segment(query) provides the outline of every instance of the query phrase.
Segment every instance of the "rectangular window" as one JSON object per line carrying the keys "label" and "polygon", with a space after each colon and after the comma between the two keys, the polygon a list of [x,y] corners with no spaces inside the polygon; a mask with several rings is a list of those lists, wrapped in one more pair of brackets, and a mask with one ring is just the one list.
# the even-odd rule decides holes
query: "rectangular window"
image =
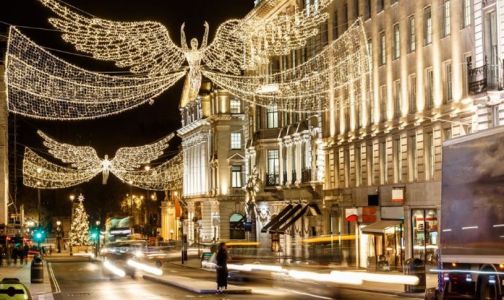
{"label": "rectangular window", "polygon": [[393,28],[394,36],[393,35],[393,40],[394,50],[393,48],[394,59],[398,59],[400,56],[400,31],[399,24],[395,24]]}
{"label": "rectangular window", "polygon": [[426,81],[427,85],[426,92],[426,106],[425,104],[426,109],[431,109],[433,106],[434,99],[432,98],[434,97],[433,90],[433,72],[432,68],[430,68],[426,70]]}
{"label": "rectangular window", "polygon": [[267,128],[278,128],[278,113],[276,104],[274,104],[272,105],[267,107]]}
{"label": "rectangular window", "polygon": [[337,39],[339,35],[338,34],[338,12],[339,11],[335,10],[333,16],[332,24],[333,26],[333,40]]}
{"label": "rectangular window", "polygon": [[428,45],[432,43],[432,24],[431,7],[429,6],[424,9],[424,45]]}
{"label": "rectangular window", "polygon": [[357,144],[354,149],[354,153],[355,159],[354,164],[355,162],[355,178],[356,186],[361,186],[362,182],[361,165],[361,146],[358,144]]}
{"label": "rectangular window", "polygon": [[348,18],[349,14],[348,11],[348,7],[347,3],[344,3],[343,8],[343,13],[342,28],[342,32],[346,31],[346,28],[347,30],[349,24],[348,23]]}
{"label": "rectangular window", "polygon": [[443,131],[443,142],[449,139],[451,139],[452,135],[452,130],[449,126],[448,128],[444,128]]}
{"label": "rectangular window", "polygon": [[371,0],[365,0],[365,18],[366,20],[370,18],[371,16]]}
{"label": "rectangular window", "polygon": [[381,142],[379,147],[380,161],[380,184],[386,184],[387,182],[387,175],[388,177],[387,170],[388,166],[387,165],[387,159],[386,146],[386,142]]}
{"label": "rectangular window", "polygon": [[373,148],[371,144],[370,144],[366,146],[366,161],[368,180],[368,186],[374,185],[373,184],[374,171],[373,158]]}
{"label": "rectangular window", "polygon": [[446,36],[450,35],[451,31],[451,21],[450,8],[451,10],[450,0],[445,0],[443,6],[443,35]]}
{"label": "rectangular window", "polygon": [[394,116],[397,117],[401,116],[402,105],[401,90],[401,84],[400,80],[396,80],[394,83]]}
{"label": "rectangular window", "polygon": [[369,55],[369,56],[371,60],[371,64],[372,66],[373,56],[373,49],[372,40],[370,39],[368,39],[367,44],[367,48]]}
{"label": "rectangular window", "polygon": [[386,41],[385,32],[381,32],[380,35],[380,65],[384,65],[386,62]]}
{"label": "rectangular window", "polygon": [[409,52],[412,52],[416,50],[416,34],[415,19],[414,15],[413,15],[409,17],[408,22],[408,48]]}
{"label": "rectangular window", "polygon": [[384,7],[384,0],[377,0],[376,3],[376,12],[378,13],[382,11],[383,11]]}
{"label": "rectangular window", "polygon": [[470,25],[471,25],[471,0],[462,0],[462,10],[463,22],[463,26],[464,28]]}
{"label": "rectangular window", "polygon": [[433,134],[434,133],[430,132],[425,135],[425,141],[424,143],[426,160],[427,166],[426,170],[427,174],[426,175],[426,179],[430,180],[434,179],[435,163],[435,147],[434,143]]}
{"label": "rectangular window", "polygon": [[232,187],[235,188],[241,188],[242,186],[242,166],[240,165],[233,165],[231,168],[231,179]]}
{"label": "rectangular window", "polygon": [[445,95],[446,103],[447,103],[451,102],[453,97],[452,86],[452,72],[451,63],[446,63],[445,66],[445,86],[446,90]]}
{"label": "rectangular window", "polygon": [[394,167],[394,178],[396,183],[400,183],[402,180],[402,167],[401,148],[400,139],[394,139],[393,142],[393,147]]}
{"label": "rectangular window", "polygon": [[359,18],[360,14],[359,0],[354,0],[354,13],[355,19]]}
{"label": "rectangular window", "polygon": [[242,148],[241,141],[241,132],[232,132],[231,135],[231,149],[236,150],[240,149]]}
{"label": "rectangular window", "polygon": [[409,106],[409,112],[411,113],[415,113],[416,111],[417,96],[416,89],[416,76],[417,75],[413,74],[409,76],[409,99],[410,97]]}
{"label": "rectangular window", "polygon": [[413,135],[408,137],[408,143],[409,169],[409,180],[413,182],[417,180],[417,171],[416,148],[417,150],[416,143],[416,137]]}
{"label": "rectangular window", "polygon": [[234,98],[230,100],[230,112],[233,114],[237,114],[241,113],[241,101],[237,99]]}
{"label": "rectangular window", "polygon": [[426,261],[430,257],[434,257],[438,248],[438,224],[437,211],[434,209],[416,209],[411,212],[412,220],[412,248],[413,258],[417,258]]}
{"label": "rectangular window", "polygon": [[387,110],[387,102],[386,85],[382,85],[381,87],[380,85],[380,94],[379,92],[380,100],[380,119],[381,121],[385,121],[387,118],[387,114],[386,116]]}
{"label": "rectangular window", "polygon": [[279,177],[280,166],[279,163],[279,150],[275,149],[273,150],[268,150],[267,155],[268,163],[267,168],[268,166],[267,173],[266,184],[269,186],[279,185],[280,178]]}

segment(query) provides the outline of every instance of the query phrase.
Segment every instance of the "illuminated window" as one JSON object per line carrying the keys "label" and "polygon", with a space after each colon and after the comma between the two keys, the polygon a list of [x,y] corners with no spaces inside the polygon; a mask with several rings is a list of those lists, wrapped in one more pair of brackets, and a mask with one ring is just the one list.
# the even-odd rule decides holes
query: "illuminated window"
{"label": "illuminated window", "polygon": [[239,132],[232,132],[231,135],[231,149],[237,150],[242,148],[241,141],[241,133]]}
{"label": "illuminated window", "polygon": [[432,43],[432,24],[431,7],[429,6],[424,9],[424,45],[428,45]]}
{"label": "illuminated window", "polygon": [[410,16],[408,20],[408,48],[409,52],[412,52],[416,50],[416,33],[415,22],[415,18],[414,16]]}
{"label": "illuminated window", "polygon": [[446,87],[445,98],[447,103],[451,102],[453,97],[452,86],[452,72],[451,63],[446,63],[445,66],[445,89]]}
{"label": "illuminated window", "polygon": [[233,99],[230,100],[230,110],[232,114],[237,114],[241,113],[241,101],[233,98]]}
{"label": "illuminated window", "polygon": [[243,186],[242,183],[242,166],[240,165],[234,165],[232,166],[231,167],[231,186],[234,188],[240,188]]}
{"label": "illuminated window", "polygon": [[426,79],[427,83],[426,96],[427,97],[425,106],[427,109],[431,109],[433,106],[434,99],[434,95],[433,88],[434,88],[433,83],[433,72],[432,68],[428,68],[426,72]]}
{"label": "illuminated window", "polygon": [[445,0],[443,6],[443,32],[444,36],[446,36],[450,35],[451,31],[451,21],[450,8],[451,10],[450,0]]}
{"label": "illuminated window", "polygon": [[410,97],[409,106],[409,112],[411,113],[415,113],[416,111],[416,100],[417,96],[416,89],[416,76],[417,75],[413,74],[409,76],[409,99]]}
{"label": "illuminated window", "polygon": [[276,105],[272,105],[267,107],[267,128],[278,128],[278,114],[277,107]]}
{"label": "illuminated window", "polygon": [[386,39],[385,32],[381,32],[380,35],[380,65],[384,65],[386,62]]}
{"label": "illuminated window", "polygon": [[471,25],[471,0],[462,0],[462,7],[463,23],[463,27],[467,27],[467,26]]}
{"label": "illuminated window", "polygon": [[400,31],[399,24],[395,24],[393,28],[394,36],[393,35],[393,40],[394,50],[393,48],[394,59],[396,59],[400,57]]}
{"label": "illuminated window", "polygon": [[438,245],[438,224],[437,211],[434,209],[416,209],[411,212],[412,220],[412,237],[413,257],[421,259],[423,261],[433,261]]}
{"label": "illuminated window", "polygon": [[275,149],[276,150],[268,150],[267,155],[268,166],[267,173],[267,180],[266,184],[269,186],[278,185],[279,183],[279,173],[280,169],[279,160],[279,150]]}

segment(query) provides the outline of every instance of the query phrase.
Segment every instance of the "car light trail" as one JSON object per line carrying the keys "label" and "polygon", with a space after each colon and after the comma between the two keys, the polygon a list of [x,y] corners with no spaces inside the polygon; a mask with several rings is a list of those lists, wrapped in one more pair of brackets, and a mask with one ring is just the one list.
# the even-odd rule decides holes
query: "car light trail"
{"label": "car light trail", "polygon": [[417,276],[407,275],[382,274],[377,273],[359,272],[336,271],[332,271],[330,275],[340,276],[343,278],[359,280],[363,281],[383,283],[398,284],[416,285],[419,283],[419,279]]}
{"label": "car light trail", "polygon": [[151,274],[159,276],[163,275],[163,271],[161,269],[151,266],[145,264],[129,259],[127,262],[128,265],[140,270],[144,271]]}
{"label": "car light trail", "polygon": [[356,285],[360,285],[364,282],[359,278],[353,277],[349,277],[342,274],[330,273],[331,274],[325,273],[326,274],[306,271],[289,270],[288,273],[289,276],[295,279],[302,280],[311,280],[323,282],[331,282],[336,283]]}
{"label": "car light trail", "polygon": [[104,261],[106,262],[103,262],[103,266],[108,270],[114,274],[120,277],[125,277],[126,274],[125,271],[117,267],[108,261]]}

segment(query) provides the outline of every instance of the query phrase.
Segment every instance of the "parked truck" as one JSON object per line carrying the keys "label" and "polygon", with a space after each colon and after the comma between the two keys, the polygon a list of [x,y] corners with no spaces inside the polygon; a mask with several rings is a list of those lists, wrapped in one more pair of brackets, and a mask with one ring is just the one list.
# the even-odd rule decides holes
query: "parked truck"
{"label": "parked truck", "polygon": [[502,300],[504,279],[504,126],[448,140],[443,145],[440,249],[438,268],[430,271],[438,273],[438,285],[436,289],[428,289],[426,295],[426,299],[477,299]]}

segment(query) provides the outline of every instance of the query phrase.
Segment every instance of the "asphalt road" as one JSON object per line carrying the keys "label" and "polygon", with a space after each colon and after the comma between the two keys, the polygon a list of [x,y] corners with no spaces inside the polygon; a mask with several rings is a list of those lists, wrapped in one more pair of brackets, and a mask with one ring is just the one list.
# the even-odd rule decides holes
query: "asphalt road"
{"label": "asphalt road", "polygon": [[[57,285],[61,291],[53,295],[56,300],[68,299],[75,300],[94,300],[139,299],[143,300],[160,299],[187,299],[194,298],[217,299],[350,299],[375,300],[380,299],[387,300],[392,299],[396,300],[401,298],[396,296],[340,289],[335,290],[331,287],[312,286],[306,283],[286,282],[245,282],[241,284],[252,287],[253,295],[199,295],[183,290],[145,280],[139,277],[135,279],[128,277],[117,279],[112,279],[102,273],[101,264],[82,260],[52,260],[51,265],[56,283],[52,285],[55,290]],[[173,265],[165,267],[165,272],[198,279],[212,279],[215,274],[207,272]]]}

